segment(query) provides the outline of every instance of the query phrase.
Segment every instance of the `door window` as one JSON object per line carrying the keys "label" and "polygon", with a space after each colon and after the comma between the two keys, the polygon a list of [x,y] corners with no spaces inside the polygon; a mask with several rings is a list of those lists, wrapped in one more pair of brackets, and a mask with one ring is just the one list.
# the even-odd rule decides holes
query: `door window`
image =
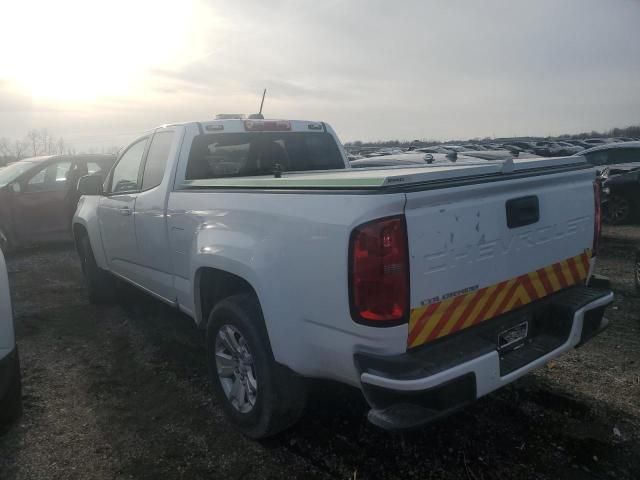
{"label": "door window", "polygon": [[102,168],[98,163],[94,162],[87,162],[87,174],[91,175],[99,173],[102,171]]}
{"label": "door window", "polygon": [[619,148],[612,150],[612,163],[625,163],[640,162],[640,148]]}
{"label": "door window", "polygon": [[589,153],[585,155],[589,163],[595,166],[599,166],[606,165],[610,163],[610,150],[601,150],[595,152]]}
{"label": "door window", "polygon": [[71,165],[71,161],[64,161],[50,164],[44,167],[28,180],[26,188],[26,192],[36,192],[63,191],[67,189],[67,178]]}
{"label": "door window", "polygon": [[150,145],[143,176],[142,190],[146,190],[159,186],[163,178],[174,135],[174,131],[163,131],[155,134]]}
{"label": "door window", "polygon": [[136,142],[129,147],[121,157],[114,169],[111,181],[111,193],[119,193],[130,192],[139,190],[138,183],[138,178],[142,159],[146,144],[146,137]]}

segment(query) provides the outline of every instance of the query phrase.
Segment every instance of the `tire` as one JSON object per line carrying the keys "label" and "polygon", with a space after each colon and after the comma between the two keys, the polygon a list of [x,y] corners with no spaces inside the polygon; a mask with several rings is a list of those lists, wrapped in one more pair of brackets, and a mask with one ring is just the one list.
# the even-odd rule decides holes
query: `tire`
{"label": "tire", "polygon": [[606,216],[605,220],[612,225],[620,225],[630,222],[633,217],[633,204],[627,197],[620,195],[611,195],[609,198],[607,203]]}
{"label": "tire", "polygon": [[[295,423],[301,416],[305,408],[307,387],[306,381],[275,362],[268,338],[260,305],[254,294],[239,294],[223,300],[214,307],[208,319],[206,338],[207,350],[207,360],[214,393],[231,423],[243,434],[255,440],[277,434]],[[237,346],[235,354],[231,344]],[[243,385],[234,390],[237,385]]]}
{"label": "tire", "polygon": [[5,426],[17,419],[22,413],[22,397],[21,378],[19,357],[17,350],[11,354],[14,358],[12,362],[11,377],[8,388],[0,400],[0,426]]}
{"label": "tire", "polygon": [[90,244],[89,237],[85,235],[80,239],[79,246],[79,252],[82,268],[89,297],[90,304],[105,304],[113,302],[115,298],[115,279],[106,271],[98,267]]}

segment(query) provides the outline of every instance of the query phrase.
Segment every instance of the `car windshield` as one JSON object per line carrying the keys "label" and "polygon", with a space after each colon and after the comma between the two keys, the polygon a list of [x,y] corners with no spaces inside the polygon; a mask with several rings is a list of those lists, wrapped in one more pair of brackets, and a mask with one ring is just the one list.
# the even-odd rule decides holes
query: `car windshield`
{"label": "car windshield", "polygon": [[21,161],[22,162],[16,162],[8,165],[2,169],[0,169],[0,188],[5,186],[14,181],[23,173],[33,167],[34,163]]}

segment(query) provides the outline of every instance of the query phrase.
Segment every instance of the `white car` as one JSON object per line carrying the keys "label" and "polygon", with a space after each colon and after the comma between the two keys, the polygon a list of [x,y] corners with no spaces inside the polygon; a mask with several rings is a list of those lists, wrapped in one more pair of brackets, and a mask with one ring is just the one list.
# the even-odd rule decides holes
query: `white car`
{"label": "white car", "polygon": [[324,122],[232,119],[165,125],[142,136],[124,150],[105,183],[91,175],[80,180],[81,199],[72,224],[91,300],[104,302],[113,291],[111,280],[115,275],[191,316],[207,333],[207,354],[214,390],[226,414],[243,433],[255,438],[275,434],[295,422],[304,408],[308,379],[323,377],[360,388],[371,407],[367,418],[384,429],[412,429],[454,410],[518,378],[605,329],[604,308],[613,300],[612,292],[586,286],[595,258],[600,219],[595,170],[581,158],[498,158],[352,169],[332,128]]}
{"label": "white car", "polygon": [[4,257],[0,249],[0,427],[4,426],[19,416],[22,408],[21,395],[21,380],[18,353],[15,341],[14,325],[7,272]]}

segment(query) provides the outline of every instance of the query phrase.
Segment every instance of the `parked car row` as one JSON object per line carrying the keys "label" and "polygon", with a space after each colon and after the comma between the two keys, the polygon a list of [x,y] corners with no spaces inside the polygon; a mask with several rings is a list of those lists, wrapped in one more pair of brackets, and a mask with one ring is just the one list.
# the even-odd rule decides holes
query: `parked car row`
{"label": "parked car row", "polygon": [[449,153],[454,151],[460,153],[474,151],[491,151],[506,150],[515,155],[525,153],[548,157],[569,156],[597,146],[606,146],[617,143],[629,142],[637,139],[625,137],[618,138],[594,138],[582,140],[565,139],[549,140],[514,140],[499,142],[466,142],[458,144],[445,143],[426,147],[409,147],[405,148],[395,147],[383,147],[379,148],[365,147],[347,147],[353,160],[357,160],[363,158],[398,154],[416,150],[426,153]]}
{"label": "parked car row", "polygon": [[[14,246],[69,238],[71,218],[78,200],[77,183],[80,177],[89,174],[97,174],[104,177],[116,160],[115,155],[75,155],[38,157],[21,160],[0,169],[0,247],[7,251]],[[603,144],[578,153],[587,157],[588,162],[597,167],[619,166],[608,171],[606,176],[608,192],[613,192],[605,198],[605,219],[612,223],[625,223],[635,219],[639,210],[637,196],[633,192],[635,188],[635,174],[624,175],[621,179],[612,179],[624,172],[624,164],[640,163],[640,142],[606,143],[601,139],[594,139]],[[513,145],[487,144],[481,145],[468,143],[459,145],[445,144],[440,146],[404,150],[394,147],[370,153],[368,157],[350,156],[351,166],[357,168],[381,166],[417,165],[434,162],[468,162],[472,158],[488,160],[507,158],[514,155],[512,147],[524,146],[515,141]],[[523,149],[517,154],[518,158],[532,157],[536,155]]]}
{"label": "parked car row", "polygon": [[[584,156],[588,162],[596,168],[603,184],[602,195],[605,222],[619,224],[637,221],[640,214],[640,141],[630,141],[614,143],[606,142],[602,139],[593,139],[600,145],[583,150],[582,146],[573,145],[568,142],[537,142],[537,152],[547,157],[556,156],[557,151],[550,149],[563,148],[563,156],[574,155]],[[414,166],[422,165],[454,163],[467,163],[480,160],[501,160],[509,158],[529,158],[537,156],[523,148],[527,145],[523,142],[515,142],[511,144],[499,145],[491,144],[484,146],[464,144],[460,145],[444,145],[406,150],[396,149],[381,150],[364,156],[353,156],[349,157],[351,167],[358,168]],[[519,152],[514,152],[512,148],[522,148]]]}

